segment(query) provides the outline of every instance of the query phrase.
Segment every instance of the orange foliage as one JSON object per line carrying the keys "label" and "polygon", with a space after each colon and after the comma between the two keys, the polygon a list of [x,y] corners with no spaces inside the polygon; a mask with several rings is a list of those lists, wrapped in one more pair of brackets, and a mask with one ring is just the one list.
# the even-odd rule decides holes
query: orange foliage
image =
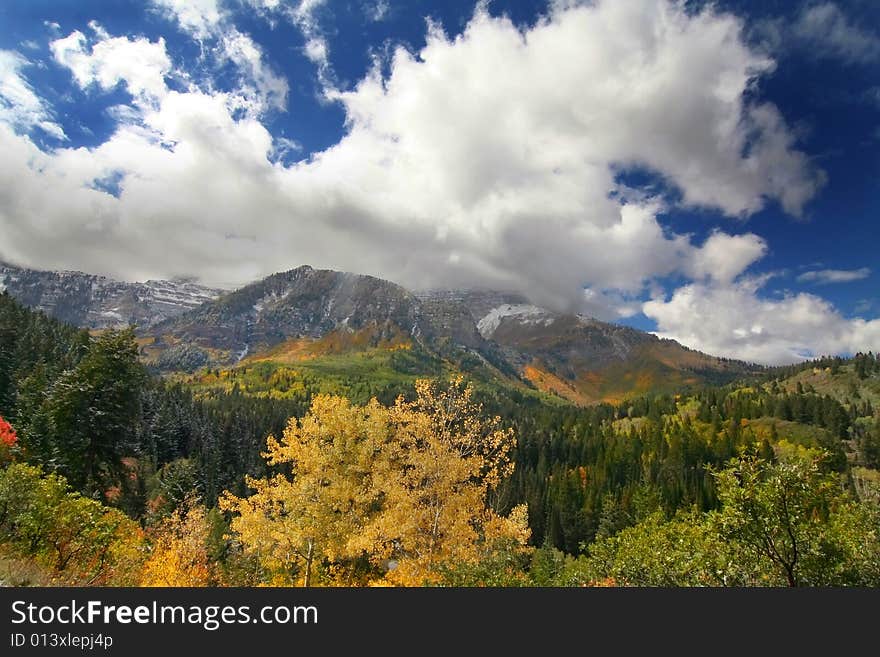
{"label": "orange foliage", "polygon": [[390,338],[378,336],[374,326],[354,331],[342,329],[333,331],[320,338],[299,338],[289,339],[261,353],[256,354],[243,360],[242,364],[264,361],[287,363],[308,360],[323,356],[373,349],[391,351],[402,349],[410,349],[412,345],[406,334],[396,330]]}
{"label": "orange foliage", "polygon": [[596,401],[586,396],[573,385],[565,381],[553,374],[540,368],[537,362],[524,366],[523,375],[541,391],[553,393],[557,394],[568,400],[580,405],[587,405]]}
{"label": "orange foliage", "polygon": [[599,580],[594,581],[589,584],[590,587],[607,588],[618,587],[619,585],[613,577],[609,576]]}

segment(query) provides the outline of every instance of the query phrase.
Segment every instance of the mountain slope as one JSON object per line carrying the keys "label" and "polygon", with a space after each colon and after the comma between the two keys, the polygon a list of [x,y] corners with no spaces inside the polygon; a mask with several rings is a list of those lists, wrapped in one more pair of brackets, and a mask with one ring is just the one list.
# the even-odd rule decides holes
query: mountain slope
{"label": "mountain slope", "polygon": [[127,283],[75,272],[37,272],[1,266],[0,286],[23,303],[72,324],[95,329],[137,323],[142,358],[160,371],[194,371],[202,367],[225,368],[259,363],[302,368],[305,361],[318,378],[329,372],[340,382],[347,366],[362,380],[373,370],[377,377],[437,376],[442,372],[460,371],[485,381],[536,389],[580,405],[605,401],[614,402],[645,392],[674,390],[689,384],[724,383],[754,371],[741,362],[715,358],[635,329],[536,307],[520,295],[506,292],[449,290],[414,293],[397,284],[369,276],[303,267],[276,274],[226,294],[183,281]]}
{"label": "mountain slope", "polygon": [[652,391],[670,391],[685,385],[727,382],[751,372],[753,368],[741,362],[716,358],[687,348],[674,341],[661,339],[651,334],[628,327],[603,322],[579,315],[558,313],[532,305],[522,296],[491,291],[426,292],[426,294],[456,301],[468,308],[482,336],[498,345],[508,362],[537,388],[563,397],[578,404],[606,401],[615,402],[632,395]]}
{"label": "mountain slope", "polygon": [[451,359],[468,354],[487,361],[503,362],[494,345],[480,335],[466,308],[456,303],[436,302],[424,303],[403,287],[375,277],[303,267],[275,274],[152,327],[142,333],[143,353],[162,369],[191,369],[206,364],[228,366],[246,359],[297,360],[330,354],[379,348],[419,348]]}
{"label": "mountain slope", "polygon": [[22,304],[41,311],[61,321],[81,327],[93,329],[115,328],[129,325],[150,326],[182,313],[218,296],[221,290],[204,287],[185,280],[127,283],[100,276],[70,271],[58,272],[30,270],[0,263],[0,291],[5,290]]}
{"label": "mountain slope", "polygon": [[[260,362],[291,364],[309,362],[309,369],[320,368],[322,358],[335,373],[341,363],[348,363],[362,375],[363,363],[338,358],[354,352],[412,350],[422,354],[406,360],[400,353],[394,360],[410,374],[433,372],[441,359],[454,369],[490,376],[528,386],[581,405],[604,401],[616,401],[648,391],[669,391],[688,384],[724,383],[752,371],[745,363],[714,358],[644,332],[572,314],[557,313],[532,305],[521,295],[492,291],[429,291],[415,294],[398,285],[368,276],[302,267],[268,277],[144,331],[142,341],[144,355],[160,369],[192,371],[204,365],[225,367]],[[380,367],[389,366],[389,358],[380,354],[366,359]]]}

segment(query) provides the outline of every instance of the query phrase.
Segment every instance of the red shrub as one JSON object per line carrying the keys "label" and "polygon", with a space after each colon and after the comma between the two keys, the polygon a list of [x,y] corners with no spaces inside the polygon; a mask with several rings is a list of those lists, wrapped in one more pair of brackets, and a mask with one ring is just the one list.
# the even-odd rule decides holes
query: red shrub
{"label": "red shrub", "polygon": [[1,415],[0,417],[0,445],[10,448],[16,445],[18,440],[17,435],[14,429]]}

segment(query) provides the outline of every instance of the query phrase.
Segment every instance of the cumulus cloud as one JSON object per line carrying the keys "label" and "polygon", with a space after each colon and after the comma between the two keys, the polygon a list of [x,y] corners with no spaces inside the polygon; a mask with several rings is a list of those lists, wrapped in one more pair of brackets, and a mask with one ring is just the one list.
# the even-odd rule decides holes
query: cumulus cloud
{"label": "cumulus cloud", "polygon": [[28,132],[36,127],[55,139],[66,140],[66,136],[61,126],[53,120],[51,109],[47,105],[36,93],[21,72],[30,62],[14,51],[0,50],[0,122],[8,125],[19,131]]}
{"label": "cumulus cloud", "polygon": [[764,256],[767,251],[767,243],[760,237],[753,234],[735,235],[729,235],[716,231],[706,240],[701,249],[697,250],[689,261],[689,273],[693,278],[700,279],[709,278],[721,283],[729,283],[738,277],[752,264]]}
{"label": "cumulus cloud", "polygon": [[[696,280],[675,290],[668,299],[661,293],[642,305],[642,313],[657,322],[657,334],[709,353],[771,365],[787,364],[822,355],[848,353],[877,348],[880,344],[880,320],[847,319],[828,302],[815,295],[786,293],[782,298],[769,298],[761,292],[773,275],[750,276],[745,273],[749,266],[766,255],[767,245],[760,237],[750,234],[735,236],[715,232],[690,259],[690,275]],[[854,270],[821,269],[804,272],[797,277],[797,281],[821,284],[847,282],[867,278],[872,271],[866,267]],[[869,307],[864,305],[858,312],[868,311]]]}
{"label": "cumulus cloud", "polygon": [[[276,155],[288,145],[272,137],[255,112],[239,112],[242,94],[192,86],[186,91],[163,89],[135,122],[118,110],[119,129],[97,147],[41,152],[30,140],[11,131],[0,132],[0,229],[6,237],[0,255],[24,264],[95,270],[124,277],[198,275],[207,283],[236,284],[304,263],[379,275],[412,287],[487,286],[525,291],[537,303],[604,316],[632,314],[634,301],[660,277],[676,274],[693,278],[697,290],[732,284],[767,247],[758,236],[715,233],[701,244],[663,228],[661,207],[653,200],[619,193],[618,173],[631,167],[648,169],[680,192],[683,205],[713,209],[731,217],[744,217],[773,201],[797,215],[822,184],[823,175],[800,150],[779,111],[750,94],[755,80],[773,71],[773,62],[747,46],[739,19],[707,9],[695,13],[667,0],[620,3],[607,0],[588,5],[561,4],[527,29],[479,10],[462,34],[452,38],[433,25],[420,53],[396,49],[385,77],[378,66],[351,89],[326,92],[346,113],[346,133],[336,145],[287,167]],[[61,59],[83,85],[123,80],[131,88],[159,88],[164,63],[147,73],[104,68],[95,61],[100,48],[72,35],[64,40]],[[261,4],[266,10],[313,17],[320,1]],[[117,197],[104,193],[96,182],[111,176],[120,183]]]}
{"label": "cumulus cloud", "polygon": [[694,348],[713,354],[767,364],[789,364],[813,357],[828,354],[852,353],[880,348],[880,320],[846,319],[828,302],[814,295],[804,293],[788,295],[781,299],[761,298],[758,292],[767,279],[763,277],[747,277],[727,285],[695,283],[680,287],[668,300],[654,299],[644,304],[643,313],[657,321],[659,336],[677,340]]}
{"label": "cumulus cloud", "polygon": [[55,40],[49,44],[56,62],[69,69],[80,87],[85,88],[95,84],[105,91],[124,83],[130,94],[141,101],[152,101],[163,96],[166,90],[165,77],[171,70],[171,63],[166,51],[164,39],[152,42],[145,38],[111,37],[96,23],[90,24],[97,37],[97,42],[90,46],[89,39],[80,31],[74,31],[66,37]]}
{"label": "cumulus cloud", "polygon": [[819,284],[842,283],[855,281],[864,279],[870,276],[871,272],[870,268],[863,267],[858,269],[850,270],[824,269],[804,272],[797,277],[797,280],[801,282],[811,282]]}

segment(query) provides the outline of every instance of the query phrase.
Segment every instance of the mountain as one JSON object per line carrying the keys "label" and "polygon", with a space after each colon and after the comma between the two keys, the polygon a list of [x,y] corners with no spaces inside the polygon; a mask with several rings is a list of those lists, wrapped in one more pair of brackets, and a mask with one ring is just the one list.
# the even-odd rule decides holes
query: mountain
{"label": "mountain", "polygon": [[100,276],[73,271],[36,271],[0,263],[0,292],[6,291],[24,305],[39,310],[63,322],[90,329],[116,328],[129,325],[150,326],[180,314],[218,296],[222,290],[205,287],[188,280],[149,280],[145,282],[127,283]]}
{"label": "mountain", "polygon": [[534,305],[520,294],[487,290],[439,290],[414,293],[397,284],[370,276],[302,267],[279,273],[225,294],[187,281],[154,281],[127,283],[77,272],[41,272],[1,266],[0,286],[21,302],[71,324],[95,329],[137,323],[142,358],[160,371],[193,372],[203,367],[230,368],[259,362],[278,367],[306,368],[318,378],[332,374],[334,381],[408,378],[454,371],[519,387],[529,387],[580,405],[603,401],[616,402],[644,392],[670,392],[687,385],[728,382],[755,371],[745,363],[712,357],[642,331],[574,314],[559,313]]}
{"label": "mountain", "polygon": [[374,277],[302,266],[289,271],[275,274],[142,331],[143,354],[161,369],[194,369],[203,365],[233,366],[246,358],[282,361],[293,361],[347,352],[374,349],[418,349],[436,356],[458,359],[470,355],[478,360],[505,366],[497,347],[480,334],[467,308],[458,302],[423,301],[401,286]]}
{"label": "mountain", "polygon": [[491,291],[436,291],[421,294],[422,299],[439,298],[460,304],[468,309],[482,337],[497,344],[506,360],[538,389],[561,396],[578,404],[606,401],[615,402],[633,394],[651,391],[671,391],[683,386],[707,382],[722,383],[749,373],[753,368],[741,362],[716,358],[687,348],[672,340],[661,339],[652,334],[574,314],[557,313],[531,304],[521,295]]}
{"label": "mountain", "polygon": [[[414,293],[398,285],[375,277],[302,267],[261,280],[143,331],[143,354],[160,369],[192,371],[204,365],[227,367],[256,362],[316,364],[344,353],[405,349],[429,356],[420,366],[436,367],[437,359],[450,363],[452,368],[472,372],[476,370],[583,405],[603,401],[618,401],[632,395],[650,391],[670,391],[686,385],[727,382],[751,372],[745,363],[715,358],[638,330],[572,314],[557,313],[531,304],[519,294],[495,291],[447,290]],[[361,372],[364,363],[334,362],[335,372],[347,365]],[[373,365],[393,368],[386,358]]]}

